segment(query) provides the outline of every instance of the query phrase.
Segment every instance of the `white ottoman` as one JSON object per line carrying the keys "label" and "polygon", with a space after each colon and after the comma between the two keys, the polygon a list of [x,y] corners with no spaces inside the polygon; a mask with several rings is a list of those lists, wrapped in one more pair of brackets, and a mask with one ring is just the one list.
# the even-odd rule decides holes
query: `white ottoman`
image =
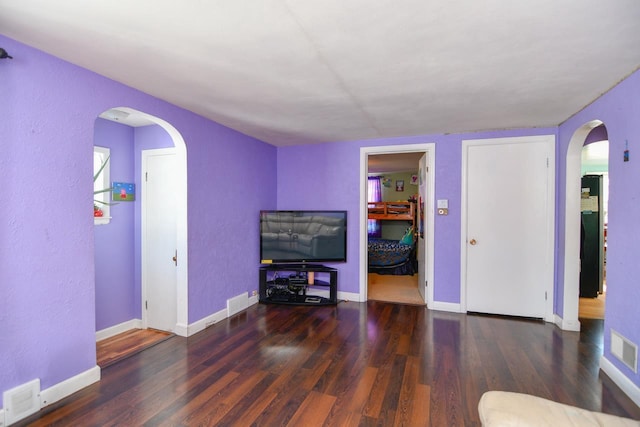
{"label": "white ottoman", "polygon": [[586,410],[530,395],[518,393],[498,391],[490,391],[483,394],[480,400],[478,407],[481,422],[484,427],[499,427],[511,426],[516,427],[543,426],[562,427],[566,426],[575,427],[588,427],[592,426],[599,427],[609,426],[614,427],[640,427],[640,422],[634,420]]}

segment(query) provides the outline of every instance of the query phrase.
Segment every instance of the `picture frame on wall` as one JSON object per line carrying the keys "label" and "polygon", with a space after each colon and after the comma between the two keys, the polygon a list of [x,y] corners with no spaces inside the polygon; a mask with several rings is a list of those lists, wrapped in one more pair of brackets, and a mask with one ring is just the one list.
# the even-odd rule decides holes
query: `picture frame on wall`
{"label": "picture frame on wall", "polygon": [[396,191],[399,192],[403,192],[404,190],[404,180],[396,180]]}

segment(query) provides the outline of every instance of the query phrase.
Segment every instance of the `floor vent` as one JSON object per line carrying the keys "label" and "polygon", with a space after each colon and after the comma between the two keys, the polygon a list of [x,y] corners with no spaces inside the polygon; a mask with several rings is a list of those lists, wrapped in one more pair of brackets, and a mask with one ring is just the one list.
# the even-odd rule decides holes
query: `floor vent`
{"label": "floor vent", "polygon": [[229,317],[248,308],[248,301],[249,303],[248,293],[244,293],[227,300],[227,317]]}
{"label": "floor vent", "polygon": [[637,363],[638,349],[637,345],[633,343],[615,331],[611,330],[611,353],[631,369],[635,373],[637,373]]}
{"label": "floor vent", "polygon": [[3,403],[5,414],[5,421],[6,425],[10,425],[36,412],[40,409],[40,380],[37,379],[3,392]]}

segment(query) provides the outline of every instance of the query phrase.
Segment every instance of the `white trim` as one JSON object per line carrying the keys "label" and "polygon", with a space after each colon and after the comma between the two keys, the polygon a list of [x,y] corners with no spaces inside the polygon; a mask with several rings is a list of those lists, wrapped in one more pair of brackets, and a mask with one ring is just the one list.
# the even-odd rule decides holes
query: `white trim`
{"label": "white trim", "polygon": [[640,388],[636,385],[626,376],[611,362],[603,356],[600,360],[600,368],[635,404],[640,406]]}
{"label": "white trim", "polygon": [[254,295],[249,297],[248,306],[251,307],[251,306],[256,304],[259,302],[259,298],[258,295]]}
{"label": "white trim", "polygon": [[547,297],[544,316],[545,321],[554,323],[554,298],[555,222],[555,151],[556,140],[555,135],[534,135],[530,136],[497,138],[466,140],[462,140],[462,166],[461,197],[461,224],[460,247],[461,260],[460,269],[460,304],[462,312],[467,312],[467,268],[467,214],[468,150],[470,146],[528,143],[535,143],[548,144],[549,163],[548,167],[547,184],[546,240],[545,251],[544,277],[546,277],[544,287]]}
{"label": "white trim", "polygon": [[142,329],[142,319],[132,319],[131,320],[109,327],[96,332],[96,340],[97,342],[114,336],[127,331],[134,329]]}
{"label": "white trim", "polygon": [[170,136],[173,142],[175,148],[177,180],[177,190],[174,198],[176,209],[176,227],[178,256],[181,261],[176,268],[177,278],[177,321],[175,334],[182,327],[188,324],[188,210],[187,202],[188,194],[187,153],[186,144],[180,132],[173,126],[169,123],[159,118],[143,112],[127,107],[117,107],[118,110],[141,115],[150,121],[162,127]]}
{"label": "white trim", "polygon": [[[226,308],[188,325],[178,324],[175,333],[180,336],[187,337],[191,336],[199,332],[216,323],[229,317],[228,313]],[[258,295],[248,297],[248,308],[256,304],[260,301]]]}
{"label": "white trim", "polygon": [[205,329],[210,326],[223,320],[227,318],[227,311],[226,307],[219,311],[197,321],[191,324],[187,328],[187,332],[185,336],[191,336]]}
{"label": "white trim", "polygon": [[358,301],[367,301],[367,279],[368,273],[367,268],[368,258],[367,242],[368,238],[366,228],[368,215],[367,200],[368,156],[372,154],[389,154],[400,153],[423,152],[428,154],[429,195],[425,201],[425,209],[427,213],[425,220],[425,232],[427,236],[426,261],[426,278],[428,285],[426,295],[427,299],[426,304],[429,309],[433,305],[434,285],[434,222],[435,216],[434,212],[435,190],[435,143],[410,144],[385,146],[360,147],[360,216],[359,245],[360,250],[359,269],[359,296]]}
{"label": "white trim", "polygon": [[460,304],[454,303],[435,301],[432,306],[431,309],[438,311],[461,313],[463,312]]}
{"label": "white trim", "polygon": [[337,296],[338,298],[338,302],[342,301],[349,302],[349,301],[354,302],[362,302],[366,301],[361,299],[361,295],[358,293],[339,291],[338,292]]}
{"label": "white trim", "polygon": [[565,174],[565,204],[564,237],[563,311],[562,315],[568,325],[577,325],[579,331],[580,324],[578,319],[579,313],[579,288],[580,266],[580,199],[581,177],[581,152],[586,138],[592,129],[602,124],[598,119],[586,123],[576,130],[571,138],[567,148]]}
{"label": "white trim", "polygon": [[94,366],[94,367],[77,375],[67,379],[45,390],[42,390],[40,394],[40,402],[42,407],[52,404],[96,382],[100,381],[101,375],[101,371],[99,366]]}
{"label": "white trim", "polygon": [[565,319],[556,314],[554,316],[554,322],[552,322],[562,330],[579,332],[580,330],[580,323],[576,321],[565,320]]}

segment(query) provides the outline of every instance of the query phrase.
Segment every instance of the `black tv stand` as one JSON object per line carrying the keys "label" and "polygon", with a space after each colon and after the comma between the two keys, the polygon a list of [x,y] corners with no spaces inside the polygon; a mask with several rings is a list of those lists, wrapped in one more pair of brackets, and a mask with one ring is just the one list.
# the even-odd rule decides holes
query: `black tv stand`
{"label": "black tv stand", "polygon": [[273,264],[260,267],[259,299],[260,303],[269,303],[299,305],[337,305],[337,269],[315,264]]}

